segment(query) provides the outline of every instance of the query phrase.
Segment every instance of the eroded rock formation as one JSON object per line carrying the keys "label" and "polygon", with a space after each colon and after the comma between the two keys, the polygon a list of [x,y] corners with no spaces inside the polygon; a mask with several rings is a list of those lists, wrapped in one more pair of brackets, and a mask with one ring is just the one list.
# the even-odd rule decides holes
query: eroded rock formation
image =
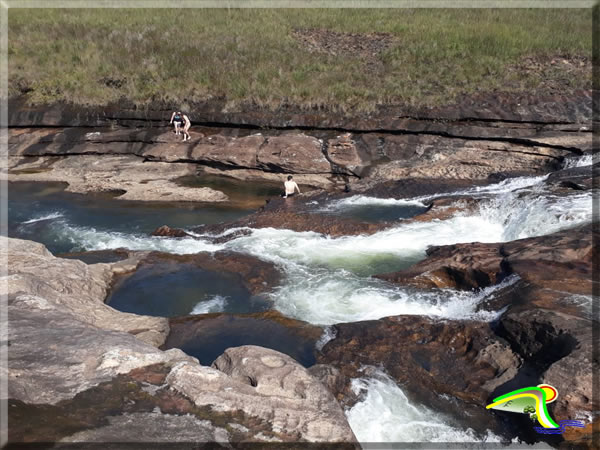
{"label": "eroded rock formation", "polygon": [[[9,438],[10,442],[35,441],[111,441],[116,436],[128,441],[140,439],[134,431],[164,425],[166,431],[160,435],[147,430],[144,434],[162,441],[314,441],[355,442],[354,437],[341,408],[324,386],[292,359],[276,351],[257,347],[230,349],[217,365],[221,370],[200,365],[197,360],[176,349],[162,351],[155,347],[164,341],[168,328],[167,319],[121,313],[102,303],[114,274],[133,270],[145,254],[114,263],[87,265],[81,261],[54,257],[42,245],[28,241],[3,238],[1,247],[9,263],[8,288],[10,327],[1,327],[7,334],[3,340],[10,346],[9,367],[1,367],[9,382],[11,428]],[[45,424],[49,417],[54,424],[49,430]],[[195,434],[190,431],[189,426],[198,427]]]}

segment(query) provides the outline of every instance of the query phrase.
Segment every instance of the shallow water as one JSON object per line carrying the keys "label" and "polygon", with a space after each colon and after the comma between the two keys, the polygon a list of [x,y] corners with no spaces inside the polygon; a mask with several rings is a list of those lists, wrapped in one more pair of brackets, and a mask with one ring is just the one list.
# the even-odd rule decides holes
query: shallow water
{"label": "shallow water", "polygon": [[177,184],[188,187],[206,187],[223,192],[229,197],[229,202],[232,206],[243,209],[255,209],[265,204],[265,200],[271,197],[275,197],[281,195],[283,187],[283,175],[281,183],[262,181],[244,181],[231,178],[214,175],[204,174],[185,176],[175,180]]}

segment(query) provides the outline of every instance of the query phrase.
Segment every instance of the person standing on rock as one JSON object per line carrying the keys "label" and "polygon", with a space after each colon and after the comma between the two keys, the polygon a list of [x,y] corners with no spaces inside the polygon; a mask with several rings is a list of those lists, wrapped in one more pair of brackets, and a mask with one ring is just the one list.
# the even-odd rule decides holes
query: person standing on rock
{"label": "person standing on rock", "polygon": [[183,120],[183,134],[184,136],[183,141],[190,140],[191,138],[190,134],[188,132],[191,126],[191,122],[189,118],[186,114],[182,114]]}
{"label": "person standing on rock", "polygon": [[284,183],[285,193],[283,196],[285,198],[295,195],[296,189],[299,195],[301,193],[297,184],[294,180],[293,182],[293,176],[289,175]]}
{"label": "person standing on rock", "polygon": [[173,112],[171,118],[170,123],[174,124],[175,134],[178,135],[180,134],[179,128],[180,129],[183,123],[183,115],[180,110],[179,111]]}

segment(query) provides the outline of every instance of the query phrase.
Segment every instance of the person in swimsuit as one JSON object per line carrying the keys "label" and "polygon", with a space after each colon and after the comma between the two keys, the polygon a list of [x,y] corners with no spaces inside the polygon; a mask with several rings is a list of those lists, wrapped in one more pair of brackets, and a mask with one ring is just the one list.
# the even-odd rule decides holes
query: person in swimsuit
{"label": "person in swimsuit", "polygon": [[182,114],[183,120],[183,134],[184,136],[183,141],[190,140],[191,138],[190,133],[189,135],[189,130],[191,126],[191,122],[189,118],[186,114]]}
{"label": "person in swimsuit", "polygon": [[174,124],[175,134],[177,135],[181,134],[179,130],[183,123],[183,115],[180,110],[175,112],[173,112],[171,118],[170,123]]}
{"label": "person in swimsuit", "polygon": [[283,196],[285,198],[295,195],[294,194],[297,189],[298,194],[300,194],[300,191],[298,186],[291,175],[289,175],[284,183],[285,193]]}

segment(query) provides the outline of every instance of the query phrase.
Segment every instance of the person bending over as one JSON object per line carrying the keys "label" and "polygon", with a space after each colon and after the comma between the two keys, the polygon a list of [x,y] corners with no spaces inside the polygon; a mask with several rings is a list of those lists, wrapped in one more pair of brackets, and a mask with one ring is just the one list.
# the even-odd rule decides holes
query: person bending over
{"label": "person bending over", "polygon": [[291,175],[289,175],[284,183],[285,191],[285,195],[284,193],[283,197],[286,198],[290,196],[293,196],[296,190],[300,195],[300,191],[298,186]]}
{"label": "person bending over", "polygon": [[175,134],[178,135],[180,134],[180,129],[183,123],[183,115],[180,110],[175,112],[173,112],[171,118],[170,123],[174,124]]}

